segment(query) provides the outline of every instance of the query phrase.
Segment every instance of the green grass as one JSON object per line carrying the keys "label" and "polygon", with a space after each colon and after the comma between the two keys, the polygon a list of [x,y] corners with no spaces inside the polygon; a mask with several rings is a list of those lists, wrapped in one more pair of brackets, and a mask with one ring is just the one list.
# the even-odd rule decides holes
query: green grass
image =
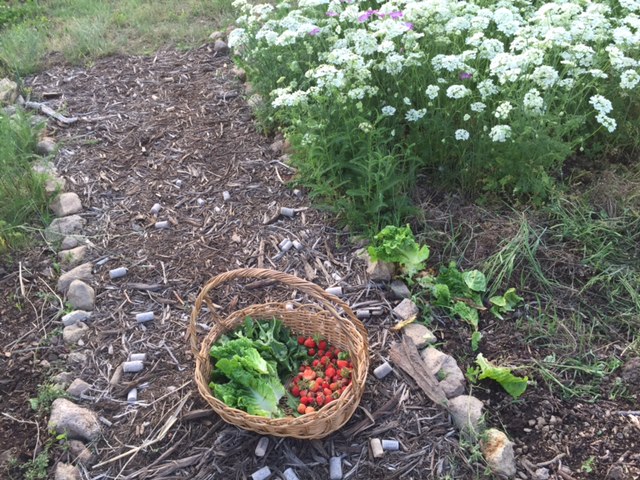
{"label": "green grass", "polygon": [[223,28],[233,22],[231,0],[157,0],[153,1],[127,0],[112,1],[98,0],[51,0],[37,2],[38,8],[31,11],[26,18],[21,17],[2,31],[0,45],[0,73],[22,76],[35,72],[45,67],[50,54],[61,54],[66,61],[76,64],[113,54],[150,54],[160,48],[172,46],[186,48],[202,45],[213,30]]}
{"label": "green grass", "polygon": [[23,114],[17,114],[11,118],[0,113],[0,200],[0,253],[7,249],[13,249],[24,243],[26,239],[24,225],[29,224],[31,220],[44,214],[46,210],[47,199],[44,189],[44,177],[33,172],[32,168],[37,132],[32,128],[30,116]]}

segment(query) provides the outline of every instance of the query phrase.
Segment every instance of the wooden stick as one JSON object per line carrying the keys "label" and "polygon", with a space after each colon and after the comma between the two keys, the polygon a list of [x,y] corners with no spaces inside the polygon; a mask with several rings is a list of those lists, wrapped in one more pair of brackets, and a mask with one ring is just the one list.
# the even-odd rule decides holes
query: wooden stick
{"label": "wooden stick", "polygon": [[51,108],[43,103],[37,102],[27,101],[24,105],[28,108],[34,109],[39,111],[45,115],[55,119],[58,122],[64,125],[68,126],[73,124],[78,121],[78,117],[67,117],[55,111]]}

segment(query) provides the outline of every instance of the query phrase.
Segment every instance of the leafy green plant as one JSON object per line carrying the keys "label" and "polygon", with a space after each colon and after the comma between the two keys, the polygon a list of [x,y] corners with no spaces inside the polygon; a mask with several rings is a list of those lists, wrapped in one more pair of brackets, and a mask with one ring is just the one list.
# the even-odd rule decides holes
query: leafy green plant
{"label": "leafy green plant", "polygon": [[38,390],[37,397],[31,398],[29,400],[30,407],[35,411],[39,413],[45,413],[49,412],[52,402],[59,398],[65,398],[68,396],[65,391],[50,383],[39,385]]}
{"label": "leafy green plant", "polygon": [[492,306],[490,310],[498,319],[504,319],[503,314],[505,313],[514,311],[515,307],[525,300],[516,294],[516,288],[509,288],[503,295],[491,297],[489,300]]}
{"label": "leafy green plant", "polygon": [[241,328],[235,331],[231,337],[224,335],[210,348],[210,355],[215,361],[210,386],[215,396],[231,407],[242,409],[250,414],[273,418],[284,416],[283,412],[279,405],[281,399],[286,393],[278,372],[292,372],[299,364],[300,359],[306,356],[306,351],[289,332],[279,319],[268,322],[255,322],[251,318],[247,318]]}
{"label": "leafy green plant", "polygon": [[398,263],[402,268],[403,272],[408,278],[412,278],[415,274],[424,269],[430,253],[428,246],[424,245],[420,246],[416,241],[409,225],[403,227],[387,226],[374,236],[372,244],[367,249],[372,260],[377,261],[379,260],[392,263]]}
{"label": "leafy green plant", "polygon": [[474,368],[470,367],[467,371],[467,376],[473,381],[485,379],[490,379],[499,383],[505,391],[511,395],[516,400],[525,392],[528,385],[528,377],[521,378],[516,376],[511,373],[511,369],[507,367],[499,367],[494,365],[484,358],[481,353],[476,356],[476,363],[479,368]]}

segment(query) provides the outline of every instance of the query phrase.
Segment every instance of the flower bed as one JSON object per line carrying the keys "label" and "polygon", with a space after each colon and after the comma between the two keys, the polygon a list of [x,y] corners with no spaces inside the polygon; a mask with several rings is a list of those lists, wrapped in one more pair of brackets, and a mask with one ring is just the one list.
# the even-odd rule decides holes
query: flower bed
{"label": "flower bed", "polygon": [[241,15],[229,40],[256,89],[266,100],[265,119],[284,126],[294,146],[302,181],[340,210],[350,222],[373,226],[397,220],[406,210],[406,197],[424,172],[426,181],[453,184],[473,193],[487,191],[543,198],[551,183],[552,174],[576,150],[637,146],[639,99],[640,2],[636,0],[577,2],[475,1],[392,1],[388,2],[307,0],[255,5],[236,0]]}

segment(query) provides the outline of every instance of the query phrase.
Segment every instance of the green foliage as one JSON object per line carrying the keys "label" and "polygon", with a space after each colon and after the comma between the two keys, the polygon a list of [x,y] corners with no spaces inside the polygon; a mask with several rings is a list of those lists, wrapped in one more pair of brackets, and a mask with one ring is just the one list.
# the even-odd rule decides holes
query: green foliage
{"label": "green foliage", "polygon": [[507,393],[509,393],[514,399],[518,399],[525,391],[528,385],[528,377],[521,378],[516,376],[511,373],[511,369],[507,367],[497,367],[484,358],[480,352],[476,358],[477,369],[470,368],[467,373],[469,377],[473,381],[485,379],[490,379],[499,383]]}
{"label": "green foliage", "polygon": [[38,480],[47,478],[47,471],[50,459],[49,458],[49,452],[47,448],[45,448],[33,459],[20,466],[24,473],[24,480]]}
{"label": "green foliage", "polygon": [[215,396],[231,407],[242,409],[250,414],[272,418],[282,417],[284,414],[279,405],[280,400],[285,394],[285,389],[280,379],[279,374],[292,372],[299,365],[299,361],[306,352],[279,319],[261,323],[247,318],[241,328],[237,329],[230,337],[224,335],[210,348],[210,355],[216,360],[212,374],[212,381],[209,385]]}
{"label": "green foliage", "polygon": [[3,4],[0,4],[0,31],[1,31],[9,26],[17,24],[28,18],[36,16],[38,13],[40,8],[36,0],[24,0],[20,1],[16,0],[5,0]]}
{"label": "green foliage", "polygon": [[35,149],[37,132],[31,126],[30,116],[20,112],[12,117],[0,113],[0,199],[0,253],[9,249],[17,247],[25,241],[24,226],[39,216],[43,215],[46,210],[47,199],[44,189],[44,177],[32,171],[32,161],[35,157]]}
{"label": "green foliage", "polygon": [[421,246],[416,242],[410,227],[407,225],[403,227],[387,226],[374,236],[372,244],[368,248],[368,252],[372,260],[377,261],[379,260],[392,263],[398,263],[402,268],[405,275],[409,278],[413,277],[417,273],[425,268],[425,262],[428,260],[430,252],[428,246],[425,245]]}
{"label": "green foliage", "polygon": [[522,297],[518,296],[515,288],[509,288],[503,295],[491,297],[489,300],[492,305],[491,311],[498,319],[503,319],[503,314],[505,313],[514,311],[515,307],[525,300]]}
{"label": "green foliage", "polygon": [[37,397],[29,399],[30,407],[35,411],[41,414],[49,413],[52,402],[59,398],[65,398],[68,396],[65,391],[52,384],[46,383],[45,384],[39,385]]}

